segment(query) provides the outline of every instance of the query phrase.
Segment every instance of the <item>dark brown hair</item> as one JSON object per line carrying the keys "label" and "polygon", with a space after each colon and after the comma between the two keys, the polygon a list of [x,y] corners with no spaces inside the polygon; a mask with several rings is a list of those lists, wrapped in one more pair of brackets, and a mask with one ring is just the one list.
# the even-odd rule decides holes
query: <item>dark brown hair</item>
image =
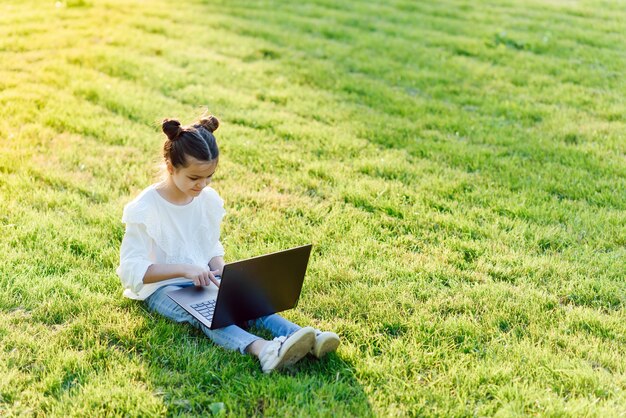
{"label": "dark brown hair", "polygon": [[164,119],[162,123],[162,129],[168,138],[163,145],[163,155],[166,160],[170,161],[175,168],[183,167],[187,167],[187,155],[201,161],[212,161],[218,158],[219,154],[219,150],[213,133],[219,126],[219,120],[212,115],[201,119],[196,123],[189,126],[183,127],[178,120],[172,119]]}

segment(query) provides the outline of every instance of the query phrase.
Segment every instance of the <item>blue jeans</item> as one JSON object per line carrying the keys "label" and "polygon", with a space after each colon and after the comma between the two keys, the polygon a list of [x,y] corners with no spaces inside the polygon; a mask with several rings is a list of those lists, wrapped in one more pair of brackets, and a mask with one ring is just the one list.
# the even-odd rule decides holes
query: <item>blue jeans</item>
{"label": "blue jeans", "polygon": [[[159,289],[145,300],[148,308],[176,322],[186,322],[201,330],[205,334],[216,344],[225,348],[234,350],[238,350],[245,355],[245,349],[252,343],[261,338],[248,332],[236,325],[231,325],[223,328],[212,330],[208,328],[167,296],[167,292],[185,287],[193,286],[193,283],[186,284],[166,286]],[[248,321],[247,325],[252,327],[252,325],[269,330],[274,337],[281,336],[287,336],[301,328],[301,327],[287,320],[276,314],[272,314],[255,320]]]}

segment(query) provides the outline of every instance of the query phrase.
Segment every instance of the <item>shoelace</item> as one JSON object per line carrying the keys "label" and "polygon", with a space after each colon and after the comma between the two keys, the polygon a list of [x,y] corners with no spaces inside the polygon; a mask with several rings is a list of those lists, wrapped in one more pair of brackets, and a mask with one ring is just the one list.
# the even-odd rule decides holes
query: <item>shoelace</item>
{"label": "shoelace", "polygon": [[[268,356],[269,355],[273,356],[277,356],[284,342],[286,341],[287,337],[283,336],[279,336],[281,337],[275,337],[268,347],[264,353],[264,357]],[[273,344],[273,342],[277,342],[279,344]]]}
{"label": "shoelace", "polygon": [[277,350],[277,355],[278,353],[282,347],[283,343],[286,341],[287,337],[285,336],[279,336],[281,337],[276,337],[272,340],[279,343]]}

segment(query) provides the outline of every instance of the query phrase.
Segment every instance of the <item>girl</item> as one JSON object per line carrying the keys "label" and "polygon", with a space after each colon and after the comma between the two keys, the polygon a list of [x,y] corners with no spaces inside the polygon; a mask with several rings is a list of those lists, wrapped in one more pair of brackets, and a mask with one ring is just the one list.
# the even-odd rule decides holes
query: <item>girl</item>
{"label": "girl", "polygon": [[214,189],[208,186],[218,165],[219,150],[213,132],[220,126],[217,118],[211,116],[185,128],[176,120],[164,119],[162,129],[167,137],[162,148],[167,171],[166,179],[150,186],[124,208],[122,222],[127,225],[122,243],[120,262],[117,272],[125,289],[124,296],[144,301],[149,309],[177,322],[187,322],[200,329],[214,342],[220,346],[257,356],[265,373],[293,364],[310,352],[318,358],[336,349],[339,343],[339,337],[331,332],[322,332],[309,327],[302,328],[275,314],[251,321],[247,324],[266,328],[276,337],[270,341],[260,338],[235,325],[215,330],[207,328],[168,297],[167,292],[189,286],[218,286],[224,266],[224,249],[219,240],[220,224],[225,213],[222,200]]}

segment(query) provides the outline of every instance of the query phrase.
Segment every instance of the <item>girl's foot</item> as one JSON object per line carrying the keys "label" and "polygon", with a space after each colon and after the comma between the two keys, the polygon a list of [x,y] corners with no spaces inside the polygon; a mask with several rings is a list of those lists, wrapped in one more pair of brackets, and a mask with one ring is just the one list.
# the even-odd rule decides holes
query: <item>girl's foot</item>
{"label": "girl's foot", "polygon": [[316,357],[320,358],[331,352],[336,350],[338,346],[340,341],[338,335],[332,332],[324,332],[316,330],[314,347],[311,350],[311,354]]}
{"label": "girl's foot", "polygon": [[259,355],[259,359],[264,373],[269,373],[280,368],[294,364],[311,351],[315,343],[315,330],[311,327],[304,327],[287,337],[282,336],[275,338],[264,346]]}

